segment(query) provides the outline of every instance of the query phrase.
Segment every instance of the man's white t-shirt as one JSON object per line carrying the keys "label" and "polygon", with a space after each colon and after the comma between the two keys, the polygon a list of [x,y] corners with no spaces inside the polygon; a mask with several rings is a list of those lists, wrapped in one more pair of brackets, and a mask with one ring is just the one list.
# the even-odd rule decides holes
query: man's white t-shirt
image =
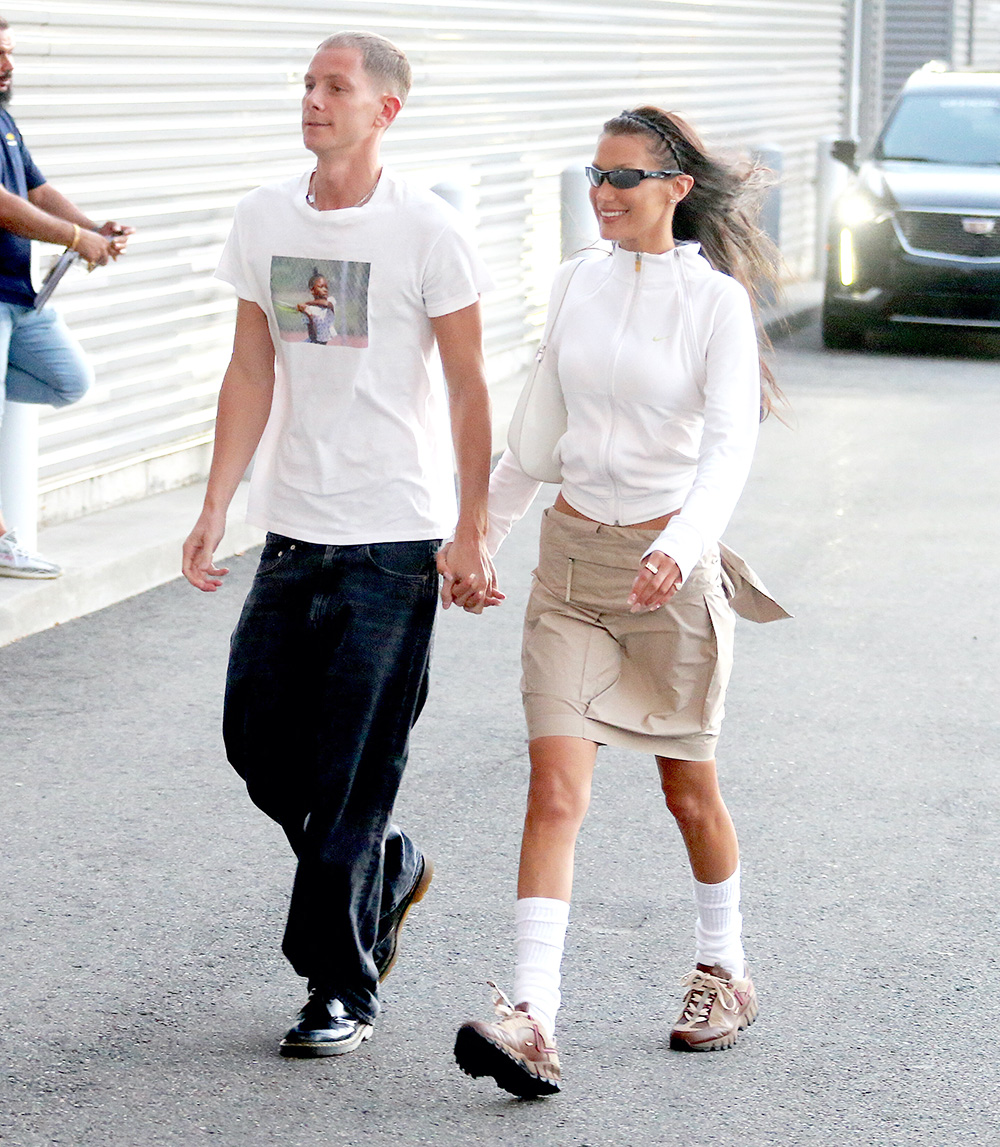
{"label": "man's white t-shirt", "polygon": [[[255,190],[240,201],[216,275],[265,311],[275,349],[275,389],[270,416],[255,458],[247,520],[265,529],[309,542],[344,545],[447,537],[456,518],[453,457],[447,396],[440,370],[431,368],[435,344],[430,320],[470,306],[493,284],[457,213],[435,194],[412,188],[384,169],[375,193],[364,207],[318,212],[306,203],[309,174]],[[337,312],[326,343],[312,342],[300,304],[312,302],[315,278],[324,277]]]}

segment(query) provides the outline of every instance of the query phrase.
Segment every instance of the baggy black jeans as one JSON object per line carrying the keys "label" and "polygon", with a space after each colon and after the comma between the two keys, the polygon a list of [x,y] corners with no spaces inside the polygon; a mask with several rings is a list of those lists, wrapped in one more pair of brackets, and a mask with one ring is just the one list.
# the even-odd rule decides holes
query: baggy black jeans
{"label": "baggy black jeans", "polygon": [[284,829],[298,861],[282,949],[297,973],[341,1000],[355,1017],[371,1023],[378,1013],[378,979],[374,958],[379,923],[412,887],[421,853],[389,820],[406,761],[409,735],[426,698],[429,653],[437,600],[436,541],[412,541],[343,546],[313,544],[269,533],[254,581],[232,639],[226,690],[224,734],[228,759],[245,781],[251,800]]}

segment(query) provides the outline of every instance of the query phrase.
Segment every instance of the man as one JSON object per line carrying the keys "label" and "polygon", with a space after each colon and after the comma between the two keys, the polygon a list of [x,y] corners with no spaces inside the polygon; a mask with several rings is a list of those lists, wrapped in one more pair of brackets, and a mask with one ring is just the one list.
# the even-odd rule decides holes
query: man
{"label": "man", "polygon": [[[340,33],[323,42],[309,65],[302,104],[303,140],[317,158],[313,173],[253,192],[239,204],[218,272],[239,294],[233,355],[220,392],[215,446],[204,509],[184,548],[184,573],[195,587],[212,593],[227,571],[213,565],[229,502],[257,446],[248,518],[270,532],[231,646],[223,729],[229,760],[246,781],[251,799],[283,827],[298,861],[282,950],[307,982],[309,999],[280,1045],[281,1054],[302,1057],[344,1054],[369,1037],[379,1009],[378,986],[395,958],[399,926],[430,883],[431,867],[410,839],[389,823],[406,756],[408,736],[425,698],[430,635],[436,606],[435,550],[454,522],[453,437],[460,492],[458,522],[445,576],[445,595],[475,613],[496,599],[485,542],[490,433],[478,299],[489,279],[452,209],[430,193],[417,192],[380,166],[380,141],[405,101],[411,77],[406,57],[388,41],[369,33]],[[282,340],[275,306],[297,260],[306,275],[320,263],[350,285],[350,325],[365,334],[349,346]],[[444,367],[448,392],[427,370],[435,341]]]}
{"label": "man", "polygon": [[[78,401],[89,387],[93,376],[81,349],[51,306],[34,311],[35,293],[30,276],[30,243],[32,239],[61,245],[78,252],[90,266],[103,265],[121,254],[133,229],[110,221],[99,227],[46,181],[33,161],[7,108],[12,92],[14,41],[7,21],[0,16],[0,189],[0,377],[6,381],[0,391],[0,419],[4,400],[61,406]],[[62,572],[58,565],[26,550],[0,514],[0,575],[24,578],[54,578]]]}

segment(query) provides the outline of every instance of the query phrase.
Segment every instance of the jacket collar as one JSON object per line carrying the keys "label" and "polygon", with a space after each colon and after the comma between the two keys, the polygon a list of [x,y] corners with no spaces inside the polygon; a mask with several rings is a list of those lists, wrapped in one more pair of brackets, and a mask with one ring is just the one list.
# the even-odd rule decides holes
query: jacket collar
{"label": "jacket collar", "polygon": [[[680,243],[671,250],[661,254],[642,253],[639,259],[642,280],[650,285],[675,283],[679,261],[683,261],[684,274],[695,275],[712,270],[700,253],[700,243],[691,241]],[[617,246],[612,249],[611,273],[614,278],[633,282],[636,275],[637,254]]]}

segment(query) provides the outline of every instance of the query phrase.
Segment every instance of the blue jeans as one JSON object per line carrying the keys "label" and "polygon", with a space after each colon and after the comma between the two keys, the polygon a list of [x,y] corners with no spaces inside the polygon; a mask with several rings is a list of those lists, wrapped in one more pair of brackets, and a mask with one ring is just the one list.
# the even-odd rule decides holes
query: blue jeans
{"label": "blue jeans", "polygon": [[378,1013],[378,977],[374,957],[379,923],[412,887],[420,860],[419,850],[389,821],[407,757],[409,734],[426,698],[430,645],[437,601],[436,540],[346,546],[320,545],[269,534],[251,590],[232,640],[226,690],[224,733],[228,759],[245,781],[251,799],[284,829],[298,861],[282,949],[297,973],[341,1000],[357,1018],[372,1022]]}
{"label": "blue jeans", "polygon": [[2,418],[2,400],[58,406],[65,406],[78,401],[92,384],[93,374],[81,348],[56,311],[48,307],[37,312],[27,307],[0,301],[0,361],[5,379],[0,395],[0,418]]}

